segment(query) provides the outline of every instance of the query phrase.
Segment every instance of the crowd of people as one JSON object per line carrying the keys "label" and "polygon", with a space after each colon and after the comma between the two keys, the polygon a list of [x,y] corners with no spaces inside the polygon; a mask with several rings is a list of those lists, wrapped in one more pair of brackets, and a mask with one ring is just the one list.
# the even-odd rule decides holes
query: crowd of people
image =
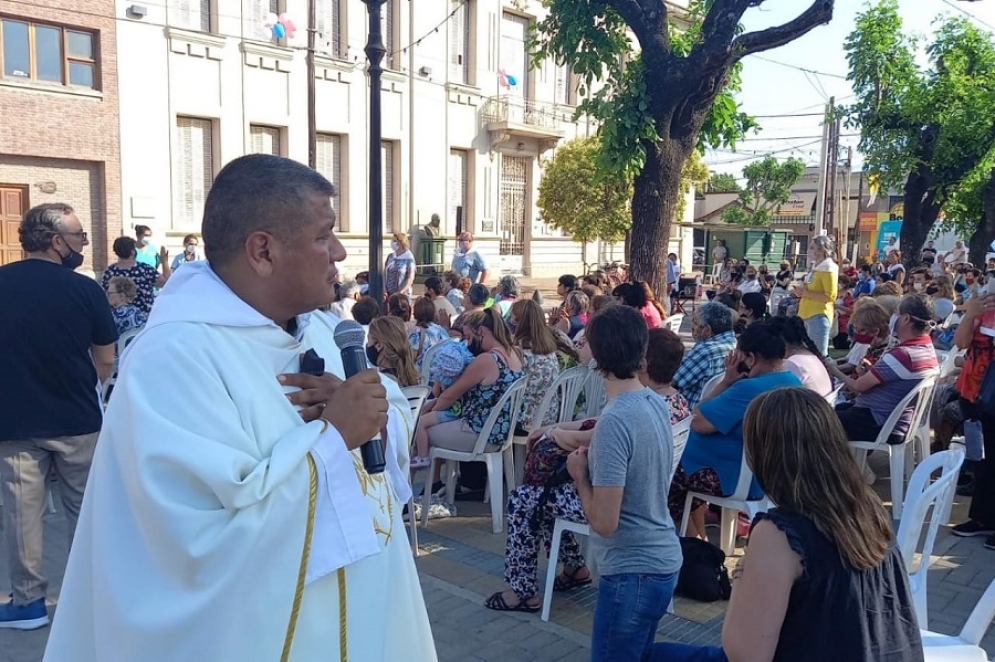
{"label": "crowd of people", "polygon": [[[559,277],[554,305],[546,310],[513,275],[488,283],[489,270],[468,232],[462,234],[450,270],[416,284],[415,260],[405,233],[395,233],[385,262],[385,300],[370,298],[365,274],[335,284],[335,293],[319,303],[324,326],[353,318],[365,328],[367,362],[399,388],[428,382],[432,392],[415,427],[409,451],[411,470],[425,469],[432,447],[465,452],[473,448],[493,411],[512,384],[525,380],[521,412],[499,411],[487,442],[492,451],[512,436],[528,438],[523,482],[509,487],[504,578],[508,586],[484,602],[492,610],[534,612],[541,608],[537,569],[558,517],[589,525],[599,581],[592,633],[592,659],[724,660],[793,658],[867,660],[914,660],[923,657],[906,574],[887,512],[849,449],[848,442],[874,440],[906,395],[939,373],[937,350],[945,342],[966,351],[942,405],[956,404],[964,432],[977,421],[986,451],[972,466],[970,519],[953,528],[955,535],[989,535],[986,546],[995,549],[995,412],[979,404],[982,382],[995,356],[989,318],[995,302],[995,270],[939,259],[930,245],[933,261],[907,274],[897,249],[887,252],[886,265],[836,263],[834,241],[823,235],[812,240],[808,273],[798,280],[787,261],[776,270],[732,259],[721,245],[720,287],[688,315],[691,346],[665,324],[669,312],[644,281],[612,285],[602,273]],[[0,297],[7,306],[53,317],[53,301],[23,296],[24,281],[50,282],[68,306],[85,299],[88,309],[61,340],[66,369],[55,376],[25,360],[4,364],[22,387],[1,405],[0,443],[4,528],[27,533],[4,537],[11,560],[13,600],[0,606],[0,627],[44,625],[48,621],[41,561],[40,513],[46,475],[56,471],[72,536],[101,421],[93,386],[113,372],[115,338],[146,324],[159,288],[200,258],[198,235],[184,238],[184,252],[173,260],[153,247],[148,227],[113,242],[117,261],[103,272],[101,285],[72,272],[88,239],[68,205],[43,205],[25,214],[20,236],[30,259],[0,269]],[[656,629],[672,597],[683,562],[676,523],[684,517],[688,494],[731,496],[745,468],[753,472],[748,498],[769,497],[776,507],[752,521],[749,550],[739,564],[719,649],[654,643]],[[562,372],[583,364],[603,379],[605,404],[559,422],[555,403],[541,418],[540,405]],[[556,592],[591,585],[593,575],[574,535],[561,538]],[[707,540],[708,508],[691,499],[687,536]],[[899,443],[910,427],[914,402],[904,410],[891,434]],[[675,452],[674,427],[691,425],[682,455]],[[673,295],[681,273],[672,255],[665,294]],[[294,318],[285,320],[287,333],[303,335]],[[950,439],[937,428],[937,449]],[[460,482],[471,490],[469,464]],[[431,493],[439,491],[438,475],[430,477]],[[64,394],[57,402],[47,402],[48,391]],[[832,359],[829,347],[849,353]]]}

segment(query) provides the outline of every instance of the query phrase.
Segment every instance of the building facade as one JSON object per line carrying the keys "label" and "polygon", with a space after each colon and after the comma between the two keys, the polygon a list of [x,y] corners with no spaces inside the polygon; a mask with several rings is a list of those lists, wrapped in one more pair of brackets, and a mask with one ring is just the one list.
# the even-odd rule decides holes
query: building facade
{"label": "building facade", "polygon": [[115,8],[113,0],[77,0],[61,10],[33,2],[0,3],[0,265],[22,259],[17,230],[22,214],[31,207],[46,202],[62,201],[74,206],[92,245],[85,252],[84,270],[102,270],[110,259],[109,244],[122,232],[118,124],[118,86]]}
{"label": "building facade", "polygon": [[[567,69],[548,62],[533,68],[527,43],[529,26],[544,14],[539,0],[439,0],[432,2],[386,0],[382,24],[387,51],[382,85],[385,248],[395,230],[412,233],[438,213],[450,257],[458,228],[470,230],[495,269],[543,276],[614,257],[609,247],[579,244],[543,223],[535,203],[543,166],[561,141],[596,131],[592,123],[572,120],[577,101],[577,82]],[[307,0],[173,0],[144,4],[142,0],[121,0],[117,5],[121,90],[122,206],[126,231],[136,224],[147,224],[175,250],[186,233],[199,231],[204,199],[215,175],[226,162],[247,153],[266,152],[308,162],[306,35]],[[366,66],[367,11],[362,0],[316,0],[318,53],[316,57],[316,167],[338,187],[339,232],[350,254],[344,269],[352,274],[368,265],[369,93]]]}

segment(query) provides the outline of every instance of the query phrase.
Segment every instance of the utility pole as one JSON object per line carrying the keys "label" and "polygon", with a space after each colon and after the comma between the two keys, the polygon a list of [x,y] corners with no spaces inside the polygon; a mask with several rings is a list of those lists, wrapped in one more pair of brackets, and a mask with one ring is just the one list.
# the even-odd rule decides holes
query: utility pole
{"label": "utility pole", "polygon": [[828,156],[830,127],[833,107],[835,102],[835,97],[832,97],[826,107],[823,128],[823,137],[821,149],[821,157],[817,193],[817,197],[815,219],[817,225],[816,230],[817,235],[822,234],[824,230],[825,209],[826,201],[825,197],[827,178],[827,164]]}
{"label": "utility pole", "polygon": [[307,81],[308,125],[308,166],[316,170],[316,85],[315,78],[316,74],[315,65],[316,34],[317,30],[316,19],[316,0],[308,0],[307,52],[306,57]]}
{"label": "utility pole", "polygon": [[836,230],[838,223],[837,183],[838,175],[839,155],[840,119],[835,119],[830,126],[830,135],[828,145],[828,159],[826,165],[828,174],[825,195],[826,204],[823,225],[826,229],[826,234],[830,236],[837,236]]}
{"label": "utility pole", "polygon": [[382,60],[387,51],[382,38],[381,9],[386,0],[364,0],[368,11],[368,38],[365,50],[369,63],[368,70],[370,90],[369,167],[369,194],[368,205],[369,227],[369,294],[382,305],[384,292],[383,265],[383,211],[381,92]]}

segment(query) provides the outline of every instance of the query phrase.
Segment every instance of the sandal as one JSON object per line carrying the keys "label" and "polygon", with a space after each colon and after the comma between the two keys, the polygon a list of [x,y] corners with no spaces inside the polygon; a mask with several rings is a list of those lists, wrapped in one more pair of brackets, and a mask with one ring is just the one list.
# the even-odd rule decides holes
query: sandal
{"label": "sandal", "polygon": [[484,601],[485,607],[498,611],[513,611],[531,613],[535,613],[540,612],[541,606],[530,606],[526,600],[520,600],[516,605],[508,605],[503,596],[503,592],[496,592]]}
{"label": "sandal", "polygon": [[428,457],[423,457],[415,455],[410,457],[410,469],[414,470],[428,468],[430,465],[430,461]]}
{"label": "sandal", "polygon": [[565,571],[561,574],[556,576],[554,583],[554,591],[563,592],[587,586],[591,584],[592,580],[588,571],[588,577],[578,578],[577,575],[581,570],[587,570],[586,567],[575,568],[573,572],[568,574]]}

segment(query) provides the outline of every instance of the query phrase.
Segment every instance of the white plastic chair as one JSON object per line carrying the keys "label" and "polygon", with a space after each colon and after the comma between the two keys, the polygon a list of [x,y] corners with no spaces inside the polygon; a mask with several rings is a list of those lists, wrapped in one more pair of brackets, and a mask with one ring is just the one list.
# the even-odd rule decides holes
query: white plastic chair
{"label": "white plastic chair", "polygon": [[421,383],[427,387],[430,383],[430,373],[433,359],[436,352],[443,346],[451,342],[456,342],[455,339],[450,338],[431,347],[427,350],[424,353],[420,370]]}
{"label": "white plastic chair", "polygon": [[825,397],[825,399],[831,408],[835,408],[836,403],[839,395],[843,387],[842,383],[834,388],[832,392]]}
{"label": "white plastic chair", "polygon": [[[901,551],[908,575],[915,609],[920,627],[924,629],[928,627],[927,594],[927,573],[932,561],[932,551],[939,526],[945,521],[943,516],[954,497],[957,476],[964,459],[964,450],[945,450],[926,459],[915,469],[909,483],[896,540]],[[917,567],[913,561],[929,509],[932,513]],[[938,470],[942,471],[940,477],[931,482],[931,475]]]}
{"label": "white plastic chair", "polygon": [[[549,560],[547,570],[541,617],[543,621],[548,621],[557,569],[560,543],[564,531],[570,531],[579,535],[590,536],[590,527],[587,523],[582,524],[558,517],[555,522],[551,542]],[[667,486],[672,482],[673,476],[679,463],[688,439],[690,431],[691,418],[690,416],[672,427],[672,432],[674,443],[672,468]],[[589,569],[591,564],[589,558]]]}
{"label": "white plastic chair", "polygon": [[680,334],[680,330],[685,316],[682,312],[668,316],[664,321],[664,325],[676,334]]}
{"label": "white plastic chair", "polygon": [[[511,445],[515,429],[520,415],[527,378],[520,378],[511,385],[492,410],[479,434],[472,450],[468,452],[457,451],[436,447],[430,447],[428,472],[425,484],[428,488],[436,462],[445,461],[447,465],[446,494],[448,503],[453,503],[455,494],[455,462],[485,462],[487,469],[493,532],[500,533],[503,529],[503,489],[505,478],[510,485],[514,480],[513,467],[503,461],[505,452]],[[487,451],[490,436],[500,414],[507,409],[509,413],[509,429],[507,435],[495,449]],[[422,507],[422,527],[427,525],[428,508]]]}
{"label": "white plastic chair", "polygon": [[751,521],[761,512],[766,512],[770,507],[770,502],[765,495],[759,499],[748,499],[749,489],[753,480],[753,473],[748,464],[744,447],[741,463],[741,470],[734,493],[728,497],[708,495],[691,491],[687,493],[683,511],[680,535],[686,536],[693,500],[698,499],[722,508],[720,535],[720,546],[726,556],[734,554],[739,511],[747,513]]}
{"label": "white plastic chair", "polygon": [[724,372],[721,372],[714,376],[707,381],[702,389],[701,396],[701,401],[708,397],[717,386],[724,376]]}
{"label": "white plastic chair", "polygon": [[[552,419],[552,424],[572,421],[577,402],[583,392],[591,371],[585,366],[577,366],[560,373],[546,393],[533,415],[534,428],[540,428],[549,418],[549,411],[553,404],[555,397],[559,394],[558,409]],[[514,462],[514,485],[509,485],[510,490],[523,482],[525,452],[528,436],[515,436],[510,454],[505,460]]]}
{"label": "white plastic chair", "polygon": [[[936,378],[931,376],[920,381],[900,402],[886,420],[875,441],[851,441],[850,446],[859,451],[865,451],[857,456],[862,470],[866,464],[868,454],[873,451],[883,451],[889,454],[892,508],[892,519],[901,520],[904,485],[907,471],[911,472],[914,462],[915,441],[919,428],[928,409]],[[888,441],[905,410],[910,406],[914,407],[910,422],[901,444],[889,444]]]}
{"label": "white plastic chair", "polygon": [[586,409],[583,418],[594,418],[599,416],[603,410],[606,404],[606,398],[603,377],[595,370],[590,368],[588,378],[584,386]]}
{"label": "white plastic chair", "polygon": [[[424,385],[401,388],[408,402],[412,416],[412,428],[407,442],[410,449],[423,405],[431,391],[429,387]],[[412,495],[409,500],[408,507],[408,514],[411,544],[413,553],[417,558],[418,552],[418,541],[417,524],[415,516],[413,483],[412,479]],[[431,496],[429,488],[423,497],[422,509],[428,510]],[[427,481],[425,486],[431,488]],[[431,481],[431,474],[427,480]]]}
{"label": "white plastic chair", "polygon": [[988,587],[969,616],[959,635],[946,635],[922,629],[921,633],[925,662],[989,662],[988,654],[980,647],[980,643],[995,615],[995,580]]}

